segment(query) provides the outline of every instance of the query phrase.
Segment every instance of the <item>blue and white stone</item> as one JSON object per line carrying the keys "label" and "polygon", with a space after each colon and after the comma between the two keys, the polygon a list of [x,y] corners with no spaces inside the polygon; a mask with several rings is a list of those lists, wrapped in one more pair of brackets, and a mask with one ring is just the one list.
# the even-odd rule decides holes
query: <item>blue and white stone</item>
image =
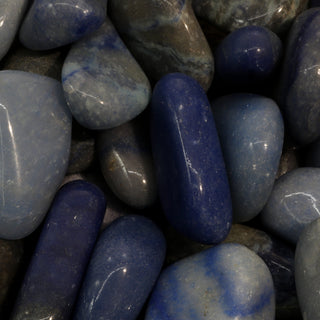
{"label": "blue and white stone", "polygon": [[57,190],[61,183],[67,169],[71,137],[71,115],[65,102],[61,84],[56,80],[47,77],[20,71],[0,71],[0,78],[0,160],[0,237],[7,239],[17,239],[25,237],[35,230],[43,219]]}
{"label": "blue and white stone", "polygon": [[161,274],[153,291],[147,307],[145,320],[170,320],[185,319],[200,320],[205,319],[234,320],[247,320],[275,319],[275,298],[272,278],[267,266],[254,252],[239,244],[221,244],[184,259],[166,268]]}
{"label": "blue and white stone", "polygon": [[98,30],[89,36],[73,45],[64,63],[62,71],[62,81],[66,99],[72,114],[77,121],[86,128],[100,130],[112,128],[120,125],[132,119],[142,112],[149,103],[151,92],[149,81],[140,67],[120,38],[109,19]]}
{"label": "blue and white stone", "polygon": [[107,7],[107,0],[93,0],[89,1],[83,0],[34,0],[22,24],[19,36],[23,45],[32,50],[48,50],[69,44],[76,41],[89,34],[100,27],[105,20]]}

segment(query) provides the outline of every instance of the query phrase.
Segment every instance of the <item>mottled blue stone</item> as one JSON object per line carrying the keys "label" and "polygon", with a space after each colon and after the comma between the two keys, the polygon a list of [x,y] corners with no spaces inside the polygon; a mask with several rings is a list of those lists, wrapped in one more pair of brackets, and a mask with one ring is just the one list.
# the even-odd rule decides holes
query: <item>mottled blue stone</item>
{"label": "mottled blue stone", "polygon": [[319,124],[320,120],[320,55],[318,54],[320,50],[320,38],[315,36],[320,30],[320,8],[313,8],[305,11],[297,17],[289,33],[287,41],[286,52],[282,65],[281,77],[278,92],[278,99],[279,105],[283,110],[285,119],[288,124],[288,128],[293,138],[302,145],[310,143],[316,140],[320,135],[320,128]]}
{"label": "mottled blue stone", "polygon": [[151,105],[151,139],[160,199],[167,219],[171,225],[184,235],[196,241],[204,243],[218,243],[226,237],[231,226],[232,216],[230,193],[226,171],[219,140],[209,102],[204,91],[198,82],[186,75],[178,73],[174,73],[165,76],[157,83],[154,89]]}
{"label": "mottled blue stone", "polygon": [[107,0],[93,0],[89,1],[83,0],[34,0],[22,24],[20,31],[20,41],[28,48],[34,50],[47,50],[62,46],[76,41],[100,27],[105,20],[107,7]]}
{"label": "mottled blue stone", "polygon": [[80,124],[90,129],[108,129],[122,124],[134,118],[145,109],[149,102],[151,94],[149,81],[136,61],[126,47],[118,35],[110,20],[107,20],[98,30],[89,36],[73,45],[64,63],[62,71],[62,81],[66,99],[73,115]]}
{"label": "mottled blue stone", "polygon": [[100,236],[97,243],[84,279],[83,285],[78,300],[73,319],[78,320],[93,320],[102,319],[117,320],[121,319],[126,320],[132,320],[136,319],[152,288],[160,272],[165,254],[165,240],[161,232],[152,221],[141,216],[127,216],[119,218],[107,227]]}
{"label": "mottled blue stone", "polygon": [[103,192],[96,186],[88,182],[77,180],[64,185],[57,193],[44,223],[42,231],[23,282],[11,319],[16,320],[37,320],[46,319],[65,320],[69,319],[84,274],[99,231],[105,210],[106,202]]}
{"label": "mottled blue stone", "polygon": [[266,203],[271,192],[276,175],[282,150],[284,131],[284,127],[282,117],[279,109],[277,105],[273,100],[259,95],[251,94],[232,94],[217,99],[212,102],[212,108],[220,140],[229,179],[233,207],[234,221],[241,222],[250,220],[258,214]]}
{"label": "mottled blue stone", "polygon": [[282,54],[282,44],[280,38],[274,33],[266,28],[258,26],[248,26],[236,30],[223,39],[217,48],[214,54],[215,60],[215,76],[229,85],[254,85],[263,83],[271,77],[276,69]]}
{"label": "mottled blue stone", "polygon": [[260,215],[261,221],[265,227],[282,238],[294,244],[298,241],[299,236],[302,231],[307,225],[320,216],[320,168],[297,168],[282,176],[275,182],[274,187],[266,205]]}
{"label": "mottled blue stone", "polygon": [[66,105],[61,84],[57,81],[48,77],[20,71],[0,71],[0,78],[0,160],[0,195],[1,199],[0,210],[0,238],[17,239],[27,236],[36,229],[43,219],[59,186],[63,179],[67,168],[71,137],[71,115]]}
{"label": "mottled blue stone", "polygon": [[272,277],[266,265],[254,252],[239,244],[222,244],[184,259],[166,268],[161,274],[151,296],[147,309],[145,320],[171,320],[190,319],[194,320],[211,319],[228,320],[234,319],[249,320],[274,319],[275,313],[275,301]]}

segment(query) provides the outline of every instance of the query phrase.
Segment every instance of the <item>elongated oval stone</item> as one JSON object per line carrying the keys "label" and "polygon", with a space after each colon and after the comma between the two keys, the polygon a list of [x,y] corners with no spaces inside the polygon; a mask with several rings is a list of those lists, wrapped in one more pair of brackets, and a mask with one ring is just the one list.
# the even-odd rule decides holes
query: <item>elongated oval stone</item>
{"label": "elongated oval stone", "polygon": [[77,303],[73,319],[78,320],[82,319],[91,320],[102,319],[117,320],[121,319],[132,320],[136,319],[153,286],[160,272],[165,254],[165,241],[161,232],[152,221],[141,216],[129,216],[119,218],[109,225],[102,233],[99,238],[89,265]]}
{"label": "elongated oval stone", "polygon": [[199,320],[206,319],[233,320],[237,319],[248,320],[274,319],[275,314],[274,289],[271,275],[266,265],[254,252],[239,244],[222,244],[184,259],[166,268],[161,274],[152,294],[148,304],[145,320],[167,320],[188,319]]}
{"label": "elongated oval stone", "polygon": [[62,80],[65,96],[73,116],[82,125],[90,129],[108,129],[122,124],[134,118],[145,109],[148,104],[151,95],[149,82],[139,65],[128,50],[118,35],[109,19],[98,30],[88,37],[74,44],[69,53],[64,63],[62,71]]}
{"label": "elongated oval stone", "polygon": [[249,94],[233,94],[216,99],[212,103],[212,108],[220,139],[229,179],[233,207],[234,221],[243,222],[250,220],[260,212],[266,203],[271,192],[277,172],[282,150],[284,131],[284,127],[282,117],[279,109],[277,105],[273,100],[259,95]]}
{"label": "elongated oval stone", "polygon": [[213,117],[208,100],[204,91],[196,81],[184,74],[175,73],[164,76],[155,86],[151,103],[151,138],[160,198],[166,217],[172,226],[187,237],[203,243],[218,243],[226,237],[231,226],[232,214],[230,194],[227,176],[219,141]]}
{"label": "elongated oval stone", "polygon": [[25,237],[35,230],[43,219],[59,186],[63,179],[67,168],[71,137],[71,116],[65,102],[61,85],[58,81],[47,77],[20,71],[0,71],[0,151],[0,195],[1,199],[0,210],[0,237],[7,239],[16,239]]}
{"label": "elongated oval stone", "polygon": [[34,0],[24,20],[20,30],[20,41],[28,48],[34,50],[47,50],[66,45],[78,40],[84,36],[99,28],[105,20],[107,7],[107,0],[93,0],[89,1],[81,0],[73,1],[75,0]]}
{"label": "elongated oval stone", "polygon": [[65,320],[69,319],[75,300],[101,225],[105,210],[106,202],[103,192],[93,184],[81,180],[77,180],[64,185],[57,194],[44,223],[42,231],[19,293],[14,309],[11,320],[33,320],[48,319]]}
{"label": "elongated oval stone", "polygon": [[187,0],[174,0],[169,3],[165,0],[109,0],[109,14],[117,29],[128,47],[149,77],[155,81],[157,81],[167,73],[178,72],[184,73],[196,79],[206,91],[209,88],[213,77],[214,67],[214,61],[210,48],[195,16],[191,7],[191,1]]}
{"label": "elongated oval stone", "polygon": [[280,177],[275,183],[274,187],[266,205],[262,211],[260,216],[263,224],[268,229],[284,239],[294,244],[298,241],[299,236],[303,229],[311,222],[320,216],[320,168],[297,168]]}

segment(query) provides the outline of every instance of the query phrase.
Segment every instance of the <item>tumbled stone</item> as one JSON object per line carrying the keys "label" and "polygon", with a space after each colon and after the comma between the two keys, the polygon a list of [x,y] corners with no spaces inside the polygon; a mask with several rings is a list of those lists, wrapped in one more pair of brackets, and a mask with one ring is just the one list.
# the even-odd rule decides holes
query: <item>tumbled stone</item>
{"label": "tumbled stone", "polygon": [[173,73],[163,77],[155,86],[151,103],[151,139],[160,199],[166,217],[170,224],[180,232],[193,240],[209,244],[218,243],[226,237],[231,226],[232,212],[229,186],[220,144],[209,102],[204,91],[198,82],[186,75],[178,73]]}
{"label": "tumbled stone", "polygon": [[233,94],[218,98],[212,102],[212,108],[220,140],[229,179],[233,209],[233,219],[237,222],[244,222],[250,220],[257,215],[265,205],[272,190],[276,175],[282,150],[284,131],[284,127],[282,117],[279,109],[277,105],[273,100],[259,95],[242,93],[238,94]]}
{"label": "tumbled stone", "polygon": [[118,35],[111,22],[108,20],[98,30],[89,36],[73,45],[65,61],[62,71],[62,81],[66,99],[73,115],[78,122],[86,128],[100,130],[107,129],[118,126],[132,119],[142,112],[148,105],[151,93],[149,81]]}
{"label": "tumbled stone", "polygon": [[52,205],[44,223],[42,231],[27,271],[10,320],[43,319],[70,319],[71,312],[75,301],[92,251],[97,237],[105,210],[105,198],[103,192],[93,184],[79,180],[68,183],[63,186],[56,195]]}
{"label": "tumbled stone", "polygon": [[44,76],[18,71],[0,71],[0,87],[1,135],[0,146],[1,150],[0,167],[1,204],[0,209],[0,237],[7,239],[17,239],[25,237],[35,230],[43,219],[50,205],[56,191],[63,179],[67,168],[71,136],[71,116],[65,102],[61,85],[58,81]]}
{"label": "tumbled stone", "polygon": [[170,1],[170,6],[166,0],[109,0],[109,14],[124,41],[150,79],[157,81],[166,74],[174,72],[179,72],[184,73],[196,79],[206,91],[209,88],[213,77],[214,67],[214,62],[211,50],[201,29],[195,17],[189,0],[178,0]]}
{"label": "tumbled stone", "polygon": [[73,319],[78,320],[82,319],[91,320],[102,319],[117,320],[121,319],[132,320],[136,319],[151,290],[153,287],[161,269],[165,254],[165,241],[161,232],[152,221],[141,216],[129,216],[119,218],[107,227],[100,236],[97,243],[85,276],[83,284],[79,296]]}
{"label": "tumbled stone", "polygon": [[208,319],[217,319],[221,320],[242,319],[258,320],[265,319],[274,319],[275,313],[274,289],[271,275],[266,265],[254,252],[239,244],[222,244],[184,259],[168,267],[161,273],[148,304],[145,320]]}
{"label": "tumbled stone", "polygon": [[69,44],[76,41],[89,34],[100,27],[105,20],[106,16],[107,0],[93,0],[89,1],[81,0],[76,1],[72,0],[34,0],[21,26],[19,35],[21,43],[28,48],[34,50],[48,50]]}
{"label": "tumbled stone", "polygon": [[260,215],[261,221],[265,227],[282,238],[296,245],[296,243],[302,230],[311,222],[319,217],[320,213],[320,168],[297,168],[280,177],[275,183],[271,194],[266,205]]}

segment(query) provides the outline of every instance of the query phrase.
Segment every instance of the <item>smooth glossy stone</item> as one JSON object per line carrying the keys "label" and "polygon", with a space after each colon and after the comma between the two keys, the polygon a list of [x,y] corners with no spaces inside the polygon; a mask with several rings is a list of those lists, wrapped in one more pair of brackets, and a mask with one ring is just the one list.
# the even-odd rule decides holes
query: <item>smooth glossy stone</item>
{"label": "smooth glossy stone", "polygon": [[214,71],[214,62],[211,50],[194,14],[189,0],[176,0],[170,1],[170,6],[166,0],[109,0],[109,14],[121,36],[130,50],[136,58],[150,79],[157,81],[166,74],[174,72],[179,72],[184,73],[196,79],[206,91],[210,86]]}
{"label": "smooth glossy stone", "polygon": [[73,45],[65,61],[62,71],[62,81],[66,99],[73,115],[78,122],[86,128],[100,130],[107,129],[118,126],[132,119],[142,112],[149,103],[151,92],[149,81],[136,61],[126,47],[118,35],[111,22],[108,20],[99,29],[88,37],[80,41]]}
{"label": "smooth glossy stone", "polygon": [[157,195],[157,191],[155,173],[149,140],[149,132],[144,119],[135,119],[132,121],[112,129],[106,130],[100,133],[98,139],[98,150],[101,170],[106,182],[110,188],[124,203],[137,208],[144,208],[151,205],[155,202]]}
{"label": "smooth glossy stone", "polygon": [[299,236],[303,229],[311,222],[320,216],[320,168],[297,168],[282,176],[275,182],[274,187],[266,205],[260,215],[261,221],[265,227],[282,238],[294,244],[298,241]]}
{"label": "smooth glossy stone", "polygon": [[319,296],[320,278],[319,270],[320,266],[320,249],[319,245],[320,237],[320,218],[307,225],[301,234],[296,248],[295,261],[295,275],[298,297],[301,310],[304,320],[320,319],[320,294]]}
{"label": "smooth glossy stone", "polygon": [[27,271],[10,320],[37,320],[46,319],[65,320],[70,319],[71,312],[84,274],[97,237],[105,210],[106,201],[103,192],[96,186],[85,181],[77,180],[64,185],[57,193],[44,223],[42,231]]}
{"label": "smooth glossy stone", "polygon": [[117,219],[105,229],[99,238],[85,276],[82,288],[77,303],[73,319],[78,320],[82,319],[91,320],[103,319],[114,320],[124,319],[127,320],[135,320],[155,283],[161,269],[165,254],[165,240],[161,232],[152,221],[141,216],[128,216]]}
{"label": "smooth glossy stone", "polygon": [[163,77],[155,86],[151,103],[151,137],[159,194],[165,216],[171,225],[184,235],[198,242],[211,244],[221,242],[227,235],[231,226],[232,218],[231,201],[228,180],[219,140],[209,102],[204,91],[198,82],[184,74],[174,73]]}
{"label": "smooth glossy stone", "polygon": [[192,4],[195,11],[196,15],[206,20],[220,28],[228,32],[231,32],[242,27],[250,25],[256,25],[265,27],[276,33],[282,33],[288,30],[292,22],[299,13],[306,9],[309,0],[263,0],[265,1],[250,0],[192,0]]}
{"label": "smooth glossy stone", "polygon": [[272,277],[266,265],[254,252],[239,244],[222,244],[184,259],[168,267],[162,272],[149,300],[145,320],[156,320],[199,319],[240,320],[248,319],[253,320],[274,319],[275,311],[275,301]]}
{"label": "smooth glossy stone", "polygon": [[283,111],[288,127],[293,139],[297,141],[300,145],[305,145],[314,141],[320,136],[320,129],[319,125],[320,119],[320,66],[320,57],[318,53],[320,49],[320,38],[313,36],[320,32],[320,8],[313,8],[303,12],[302,14],[298,16],[290,30],[287,41],[286,52],[282,65],[281,77],[278,90],[278,102]]}
{"label": "smooth glossy stone", "polygon": [[279,109],[276,103],[269,98],[253,94],[231,94],[217,99],[212,102],[212,108],[220,140],[229,179],[233,209],[233,219],[237,222],[243,222],[248,221],[255,217],[265,205],[271,192],[276,175],[282,150],[284,131],[284,127],[282,117]]}
{"label": "smooth glossy stone", "polygon": [[100,27],[105,20],[107,7],[107,0],[93,0],[89,1],[81,0],[34,0],[20,28],[20,40],[23,45],[32,50],[48,50],[69,44],[76,41],[89,34]]}

